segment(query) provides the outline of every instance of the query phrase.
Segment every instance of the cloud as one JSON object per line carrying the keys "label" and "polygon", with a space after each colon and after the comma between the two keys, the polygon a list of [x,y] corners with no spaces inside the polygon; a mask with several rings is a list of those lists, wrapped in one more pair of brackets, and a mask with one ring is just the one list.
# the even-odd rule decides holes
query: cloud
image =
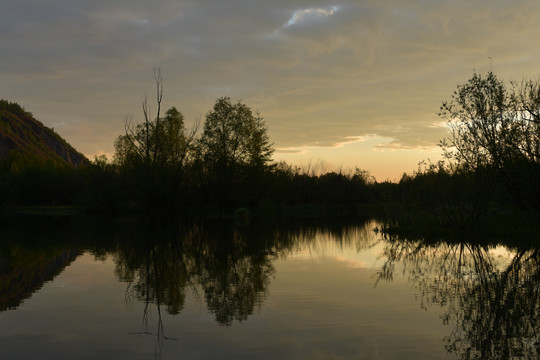
{"label": "cloud", "polygon": [[300,148],[289,148],[283,147],[281,148],[276,148],[275,152],[279,154],[305,154],[306,152],[304,149]]}
{"label": "cloud", "polygon": [[449,136],[449,133],[446,124],[434,123],[436,124],[410,124],[405,126],[401,126],[396,128],[379,131],[379,135],[392,139],[389,143],[383,143],[375,145],[374,149],[379,151],[414,150],[431,150],[437,148],[440,141]]}
{"label": "cloud", "polygon": [[325,8],[310,8],[294,11],[291,17],[288,21],[283,27],[288,27],[298,25],[300,25],[318,20],[334,15],[339,9],[338,5]]}
{"label": "cloud", "polygon": [[[537,20],[540,16],[540,5],[530,1],[499,2],[458,0],[454,2],[398,0],[382,2],[374,0],[343,0],[334,3],[327,0],[269,1],[238,0],[228,1],[161,0],[157,2],[142,0],[93,1],[69,0],[4,0],[0,17],[0,93],[2,97],[19,102],[47,125],[62,122],[66,124],[63,136],[82,152],[89,154],[96,148],[111,153],[115,135],[122,132],[122,120],[126,114],[140,115],[140,98],[153,93],[153,66],[161,66],[164,76],[165,106],[178,106],[188,120],[206,113],[218,96],[227,96],[241,100],[260,112],[267,122],[272,140],[279,149],[301,149],[307,146],[332,147],[351,138],[375,135],[393,139],[390,143],[379,145],[378,150],[420,149],[435,146],[446,129],[430,127],[439,120],[436,114],[442,100],[447,99],[458,84],[466,81],[474,69],[481,71],[492,68],[504,78],[518,80],[523,76],[537,76],[540,51],[532,46],[540,36]],[[77,129],[80,119],[84,120],[88,136],[81,136]]]}
{"label": "cloud", "polygon": [[347,136],[342,138],[338,138],[332,139],[328,141],[315,143],[308,145],[293,147],[280,147],[276,148],[276,153],[283,154],[305,154],[309,151],[314,149],[333,148],[341,148],[347,145],[353,144],[366,141],[367,138],[375,136],[373,135],[369,135],[365,136]]}

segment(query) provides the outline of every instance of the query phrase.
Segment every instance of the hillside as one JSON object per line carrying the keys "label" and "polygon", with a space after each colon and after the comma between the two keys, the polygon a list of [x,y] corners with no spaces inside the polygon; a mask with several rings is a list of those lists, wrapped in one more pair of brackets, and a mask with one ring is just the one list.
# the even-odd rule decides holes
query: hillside
{"label": "hillside", "polygon": [[17,256],[0,256],[0,312],[12,309],[16,309],[26,299],[41,288],[43,284],[53,279],[60,273],[74,260],[79,256],[81,252],[77,250],[56,250],[51,254],[44,253],[43,251],[18,248]]}
{"label": "hillside", "polygon": [[0,99],[0,160],[4,160],[15,156],[24,157],[28,162],[35,163],[51,163],[57,165],[70,165],[76,167],[89,163],[85,156],[78,152],[53,130],[45,126],[33,117],[32,114],[24,110],[20,105]]}

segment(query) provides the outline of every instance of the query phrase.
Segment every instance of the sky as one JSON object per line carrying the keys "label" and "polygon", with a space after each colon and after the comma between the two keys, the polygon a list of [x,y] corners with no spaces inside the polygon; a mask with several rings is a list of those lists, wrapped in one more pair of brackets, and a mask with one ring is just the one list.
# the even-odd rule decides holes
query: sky
{"label": "sky", "polygon": [[141,100],[146,97],[155,112],[155,93],[154,68],[161,68],[164,90],[163,105],[165,109],[175,106],[183,113],[188,127],[205,116],[219,97],[227,96],[260,112],[275,148],[274,158],[305,168],[311,163],[325,169],[346,171],[357,168],[369,171],[379,181],[398,180],[404,172],[413,173],[421,160],[437,161],[440,157],[439,141],[448,135],[446,124],[437,114],[442,101],[450,98],[457,85],[464,83],[476,72],[492,71],[506,81],[536,78],[540,75],[540,2],[536,0],[386,0],[271,0],[0,0],[0,98],[19,103],[45,125],[51,127],[79,151],[91,158],[95,155],[114,154],[114,139],[124,132],[125,117],[142,122]]}

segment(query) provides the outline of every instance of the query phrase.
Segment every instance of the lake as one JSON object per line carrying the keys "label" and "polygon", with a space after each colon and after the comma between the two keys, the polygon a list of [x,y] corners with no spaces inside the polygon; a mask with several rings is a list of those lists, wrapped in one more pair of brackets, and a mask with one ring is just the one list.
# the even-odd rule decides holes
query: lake
{"label": "lake", "polygon": [[239,224],[232,219],[182,221],[170,218],[112,218],[21,216],[5,220],[0,233],[0,359],[318,359],[416,359],[535,358],[539,357],[540,253],[535,249],[511,249],[492,240],[489,245],[465,241],[430,241],[390,237],[373,230],[382,224],[372,219],[336,220],[309,219],[261,221]]}

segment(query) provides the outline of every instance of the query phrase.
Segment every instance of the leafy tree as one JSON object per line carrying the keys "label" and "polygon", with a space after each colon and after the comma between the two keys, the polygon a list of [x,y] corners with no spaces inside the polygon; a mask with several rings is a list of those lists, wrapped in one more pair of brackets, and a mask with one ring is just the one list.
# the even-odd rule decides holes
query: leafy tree
{"label": "leafy tree", "polygon": [[472,78],[465,84],[458,86],[450,101],[442,102],[440,116],[447,119],[451,134],[449,138],[444,139],[441,143],[445,156],[460,165],[478,172],[487,168],[495,168],[509,190],[513,193],[516,201],[523,206],[540,207],[540,188],[538,184],[540,177],[540,81],[523,81],[521,87],[514,83],[509,87],[493,73],[489,72],[485,75],[474,73]]}
{"label": "leafy tree", "polygon": [[183,115],[174,107],[172,107],[166,112],[165,116],[161,121],[161,125],[157,138],[161,146],[158,158],[159,162],[172,166],[179,167],[183,166],[188,155],[195,133],[193,130],[188,134],[185,127]]}
{"label": "leafy tree", "polygon": [[164,117],[160,117],[163,92],[161,74],[159,70],[155,70],[157,112],[154,119],[151,115],[147,100],[143,100],[142,106],[144,115],[144,122],[134,125],[131,121],[125,120],[125,134],[119,136],[115,142],[115,162],[123,171],[128,172],[128,177],[134,186],[136,191],[145,197],[146,205],[161,205],[174,200],[179,190],[186,161],[193,146],[197,129],[197,124],[189,131],[185,128],[183,115],[174,106],[167,111]]}
{"label": "leafy tree", "polygon": [[222,97],[217,99],[213,109],[206,114],[203,132],[199,144],[201,158],[208,175],[212,182],[211,187],[217,187],[221,200],[228,196],[232,195],[232,187],[241,183],[250,177],[250,189],[253,190],[258,181],[259,176],[267,170],[273,151],[273,146],[269,140],[265,123],[258,113],[254,114],[248,106],[239,102],[234,105],[228,97]]}
{"label": "leafy tree", "polygon": [[537,163],[540,161],[540,79],[536,80],[532,80],[522,81],[520,85],[513,83],[512,102],[514,106],[513,112],[517,113],[520,121],[517,124],[517,130],[520,135],[519,142],[521,153],[528,160]]}
{"label": "leafy tree", "polygon": [[194,137],[196,130],[187,131],[184,124],[184,117],[174,106],[165,112],[165,117],[151,121],[147,121],[130,128],[127,133],[118,137],[115,142],[115,161],[120,165],[127,165],[128,162],[135,163],[140,162],[155,167],[180,166],[184,165],[194,141]]}
{"label": "leafy tree", "polygon": [[513,117],[508,112],[511,106],[507,92],[503,82],[490,72],[485,76],[474,73],[473,77],[464,85],[458,85],[458,89],[453,93],[451,102],[443,102],[440,115],[447,120],[451,133],[451,138],[443,140],[442,144],[446,156],[455,160],[459,163],[474,169],[490,165],[500,166],[506,153],[506,147],[511,141],[512,132],[510,130],[514,121]]}

